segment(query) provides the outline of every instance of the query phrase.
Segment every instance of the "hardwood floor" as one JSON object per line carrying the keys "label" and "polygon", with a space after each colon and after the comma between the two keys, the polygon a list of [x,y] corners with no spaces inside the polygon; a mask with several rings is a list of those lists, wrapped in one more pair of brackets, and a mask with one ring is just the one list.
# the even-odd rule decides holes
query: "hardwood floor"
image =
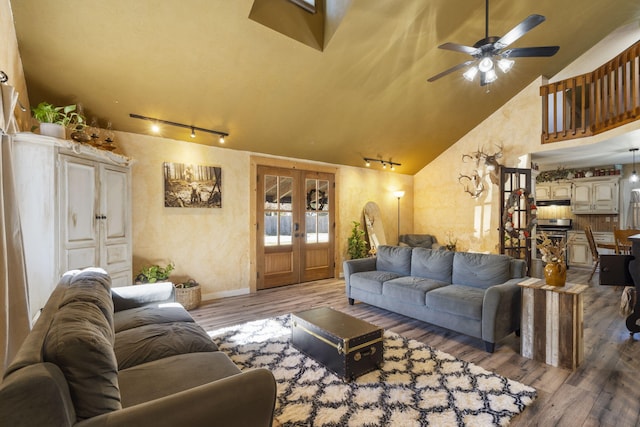
{"label": "hardwood floor", "polygon": [[[190,313],[207,331],[248,321],[285,314],[318,306],[329,306],[419,341],[492,371],[534,387],[538,390],[538,399],[512,422],[511,426],[635,426],[640,424],[640,343],[630,335],[619,312],[621,287],[598,286],[597,273],[584,295],[584,328],[585,360],[574,372],[520,357],[519,338],[513,334],[498,343],[493,354],[485,353],[482,341],[362,303],[348,306],[343,279],[326,280],[260,291],[258,293],[207,302]],[[570,269],[567,281],[586,284],[589,270]]]}

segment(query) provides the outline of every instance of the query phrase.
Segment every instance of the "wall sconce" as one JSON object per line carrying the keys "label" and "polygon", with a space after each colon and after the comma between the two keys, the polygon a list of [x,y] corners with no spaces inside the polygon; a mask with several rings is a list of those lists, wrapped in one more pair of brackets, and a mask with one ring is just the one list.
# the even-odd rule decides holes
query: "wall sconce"
{"label": "wall sconce", "polygon": [[365,165],[366,167],[370,167],[371,166],[371,162],[376,162],[381,163],[383,169],[386,169],[387,166],[390,166],[390,170],[395,171],[395,166],[401,166],[401,164],[396,162],[391,161],[391,159],[387,161],[381,159],[367,158],[366,157],[362,159],[365,161]]}
{"label": "wall sconce", "polygon": [[188,125],[176,122],[153,118],[131,113],[128,115],[132,118],[151,121],[153,122],[152,126],[152,130],[155,134],[160,131],[159,124],[161,124],[178,127],[189,129],[191,130],[190,137],[195,139],[196,135],[196,131],[204,132],[214,134],[219,136],[219,144],[225,144],[225,139],[229,134],[229,133],[216,130],[203,128],[191,125]]}

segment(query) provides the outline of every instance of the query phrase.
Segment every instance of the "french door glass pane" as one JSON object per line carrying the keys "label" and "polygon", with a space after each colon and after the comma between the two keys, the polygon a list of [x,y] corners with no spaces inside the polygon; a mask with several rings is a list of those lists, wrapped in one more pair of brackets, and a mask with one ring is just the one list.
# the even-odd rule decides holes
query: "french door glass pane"
{"label": "french door glass pane", "polygon": [[319,199],[318,203],[319,203],[320,210],[327,211],[329,210],[329,201],[328,197],[329,193],[329,181],[325,180],[318,180],[318,195]]}
{"label": "french door glass pane", "polygon": [[306,243],[318,243],[317,228],[317,213],[313,212],[306,212],[306,224],[305,228],[306,234]]}
{"label": "french door glass pane", "polygon": [[273,210],[277,209],[278,193],[278,186],[277,188],[278,177],[270,175],[265,175],[264,180],[265,210]]}
{"label": "french door glass pane", "polygon": [[328,242],[329,237],[328,232],[329,217],[328,213],[329,207],[328,193],[329,191],[329,180],[306,179],[305,185],[306,197],[306,210],[305,221],[306,243],[313,243]]}
{"label": "french door glass pane", "polygon": [[318,214],[318,232],[317,241],[320,243],[324,243],[329,242],[329,212],[322,212]]}
{"label": "french door glass pane", "polygon": [[281,245],[290,245],[292,242],[292,216],[291,212],[280,212],[279,231],[279,238],[280,236],[279,243]]}
{"label": "french door glass pane", "polygon": [[278,244],[278,231],[277,212],[265,212],[264,223],[264,246],[274,246]]}
{"label": "french door glass pane", "polygon": [[292,198],[293,178],[284,176],[265,175],[264,180],[265,213],[264,224],[264,246],[289,245],[292,243]]}

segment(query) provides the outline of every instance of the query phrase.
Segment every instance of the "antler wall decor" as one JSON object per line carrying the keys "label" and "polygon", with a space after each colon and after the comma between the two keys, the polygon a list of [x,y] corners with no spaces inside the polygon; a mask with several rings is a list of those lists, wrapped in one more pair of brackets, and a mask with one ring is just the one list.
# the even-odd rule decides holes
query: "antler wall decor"
{"label": "antler wall decor", "polygon": [[484,178],[488,175],[492,184],[499,185],[499,176],[500,164],[497,160],[503,156],[503,148],[502,144],[496,145],[499,149],[496,153],[490,154],[483,148],[469,154],[463,154],[462,157],[463,164],[470,160],[475,162],[475,168],[471,175],[459,174],[458,180],[464,187],[464,191],[470,194],[473,198],[477,198],[482,194],[485,189],[484,182]]}

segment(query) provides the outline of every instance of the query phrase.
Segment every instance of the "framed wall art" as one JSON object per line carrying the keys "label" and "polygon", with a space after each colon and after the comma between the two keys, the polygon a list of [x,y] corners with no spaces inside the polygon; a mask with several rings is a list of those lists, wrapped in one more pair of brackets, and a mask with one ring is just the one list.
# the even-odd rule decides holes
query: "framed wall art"
{"label": "framed wall art", "polygon": [[168,162],[163,163],[164,175],[164,187],[165,191],[164,202],[164,207],[205,208],[222,208],[222,171],[220,167]]}

